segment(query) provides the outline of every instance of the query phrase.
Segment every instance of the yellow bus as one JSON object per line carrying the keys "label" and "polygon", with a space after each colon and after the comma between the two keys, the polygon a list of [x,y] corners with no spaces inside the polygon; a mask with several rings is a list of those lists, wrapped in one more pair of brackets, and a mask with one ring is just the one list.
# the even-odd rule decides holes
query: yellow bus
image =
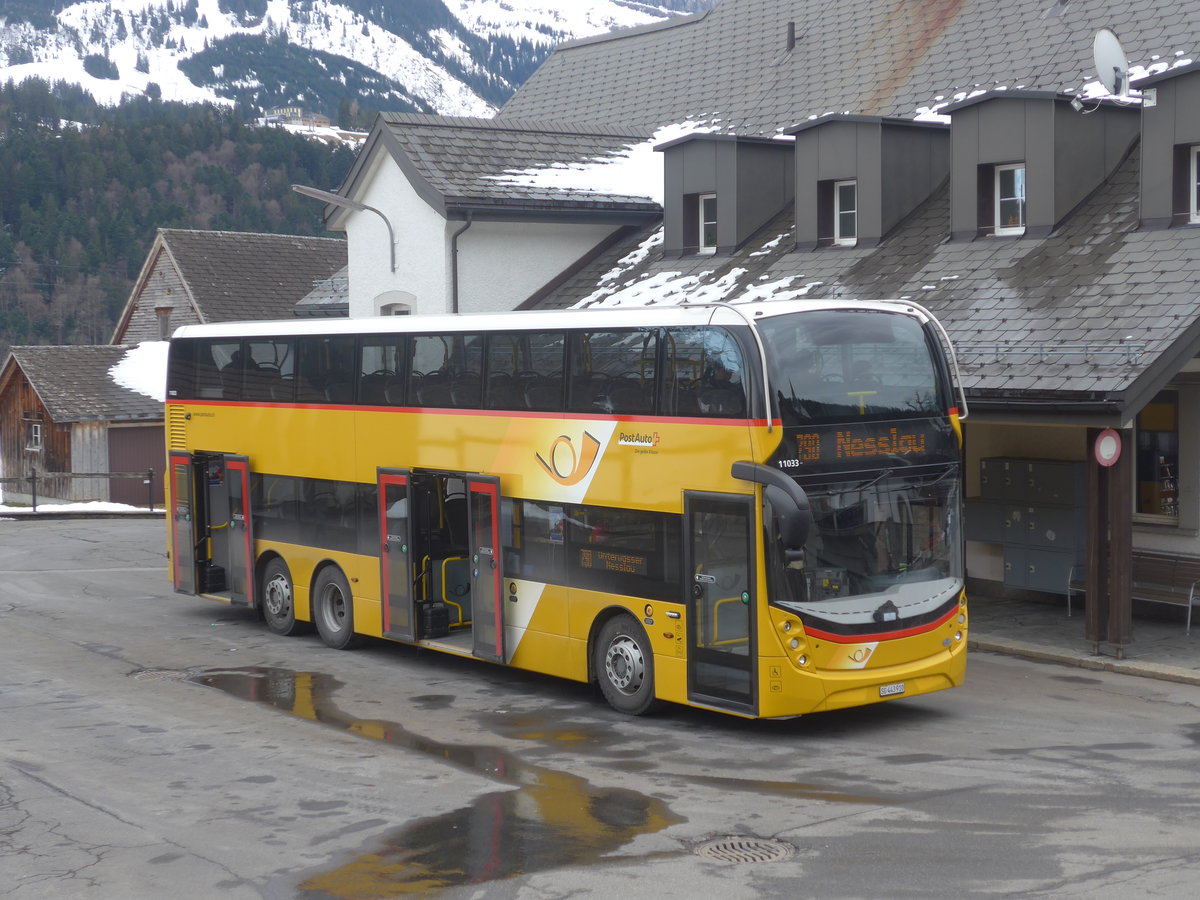
{"label": "yellow bus", "polygon": [[255,609],[280,636],[314,629],[329,647],[350,648],[371,636],[598,685],[614,709],[636,716],[666,701],[751,717],[786,717],[928,693],[962,683],[967,627],[960,520],[960,410],[949,343],[935,319],[913,303],[789,301],[654,308],[184,326],[171,341],[166,405],[171,569],[175,590]]}

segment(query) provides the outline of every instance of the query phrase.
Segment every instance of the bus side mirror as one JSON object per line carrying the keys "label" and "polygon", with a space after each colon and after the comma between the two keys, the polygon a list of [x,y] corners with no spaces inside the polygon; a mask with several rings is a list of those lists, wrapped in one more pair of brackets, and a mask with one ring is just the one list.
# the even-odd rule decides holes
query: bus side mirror
{"label": "bus side mirror", "polygon": [[811,516],[805,496],[802,508],[794,497],[774,485],[765,485],[764,494],[774,514],[775,524],[784,553],[786,561],[790,562],[802,557],[811,524]]}
{"label": "bus side mirror", "polygon": [[757,463],[739,461],[732,464],[731,474],[735,478],[764,485],[764,497],[771,505],[786,560],[791,561],[801,557],[811,526],[811,513],[807,495],[795,480],[777,469]]}

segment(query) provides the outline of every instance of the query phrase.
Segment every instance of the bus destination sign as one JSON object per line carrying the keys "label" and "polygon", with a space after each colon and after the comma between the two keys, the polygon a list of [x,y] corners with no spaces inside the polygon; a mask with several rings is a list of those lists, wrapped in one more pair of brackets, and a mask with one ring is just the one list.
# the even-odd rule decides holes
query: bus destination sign
{"label": "bus destination sign", "polygon": [[792,471],[825,466],[858,462],[879,462],[899,458],[914,464],[938,461],[954,453],[953,436],[935,420],[922,419],[907,422],[857,423],[787,429],[774,458],[779,468]]}

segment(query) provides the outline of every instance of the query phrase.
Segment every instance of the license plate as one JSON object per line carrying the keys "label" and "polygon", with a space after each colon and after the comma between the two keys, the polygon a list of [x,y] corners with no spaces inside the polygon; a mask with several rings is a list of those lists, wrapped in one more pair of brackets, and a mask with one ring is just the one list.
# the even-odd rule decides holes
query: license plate
{"label": "license plate", "polygon": [[879,687],[879,695],[883,697],[899,695],[905,693],[905,685],[902,681],[897,683],[887,684]]}

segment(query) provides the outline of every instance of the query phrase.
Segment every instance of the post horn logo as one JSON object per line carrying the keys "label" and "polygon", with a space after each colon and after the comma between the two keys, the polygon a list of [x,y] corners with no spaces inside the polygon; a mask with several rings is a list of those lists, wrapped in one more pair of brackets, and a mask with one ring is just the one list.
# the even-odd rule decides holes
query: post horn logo
{"label": "post horn logo", "polygon": [[587,475],[597,459],[601,445],[599,440],[585,430],[581,442],[581,449],[577,451],[570,437],[562,434],[552,442],[548,453],[549,461],[539,453],[534,453],[537,461],[550,477],[559,484],[566,486],[576,485]]}

